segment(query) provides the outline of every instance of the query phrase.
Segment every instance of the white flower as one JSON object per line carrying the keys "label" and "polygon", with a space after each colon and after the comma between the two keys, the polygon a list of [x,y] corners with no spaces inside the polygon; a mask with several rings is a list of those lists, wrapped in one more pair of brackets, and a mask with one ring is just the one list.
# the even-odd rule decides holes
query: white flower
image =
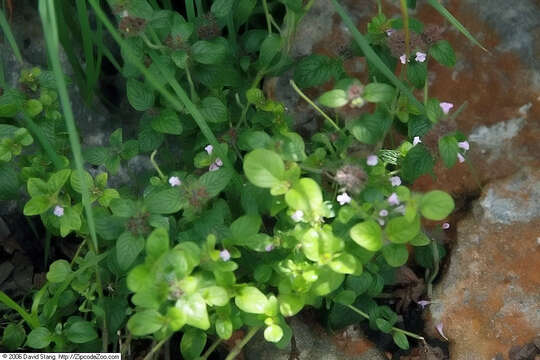
{"label": "white flower", "polygon": [[171,176],[168,181],[171,186],[173,187],[181,185],[182,182],[181,181],[178,177],[174,176]]}
{"label": "white flower", "polygon": [[402,64],[406,64],[407,60],[406,54],[402,54],[404,55],[400,56],[400,61]]}
{"label": "white flower", "polygon": [[53,214],[58,217],[62,217],[64,214],[64,208],[58,205],[54,207]]}
{"label": "white flower", "polygon": [[219,158],[218,158],[214,161],[215,162],[211,164],[209,168],[209,171],[217,171],[223,164],[222,160]]}
{"label": "white flower", "polygon": [[416,52],[416,56],[415,59],[416,61],[421,63],[425,61],[426,59],[426,54],[421,52]]}
{"label": "white flower", "polygon": [[444,114],[448,114],[449,112],[454,106],[452,103],[445,102],[441,102],[440,105],[441,109],[443,110]]}
{"label": "white flower", "polygon": [[464,150],[464,151],[468,151],[470,149],[470,145],[469,145],[468,141],[464,141],[462,142],[458,142],[458,147]]}
{"label": "white flower", "polygon": [[457,156],[459,163],[461,163],[465,162],[465,159],[463,155],[459,153],[458,152]]}
{"label": "white flower", "polygon": [[389,179],[393,187],[394,186],[398,186],[402,184],[401,180],[399,176],[394,176]]}
{"label": "white flower", "polygon": [[390,205],[399,205],[400,203],[398,196],[396,193],[392,193],[388,198],[387,200]]}
{"label": "white flower", "polygon": [[373,166],[377,165],[378,161],[378,159],[376,155],[369,155],[367,158],[367,165],[372,166]]}
{"label": "white flower", "polygon": [[413,139],[413,146],[415,146],[420,143],[422,143],[422,142],[419,136],[415,136]]}
{"label": "white flower", "polygon": [[352,199],[346,192],[337,196],[337,198],[336,198],[340,205],[344,205],[350,203]]}
{"label": "white flower", "polygon": [[219,254],[220,258],[224,261],[226,261],[230,260],[231,256],[229,251],[225,249],[219,252],[221,253]]}
{"label": "white flower", "polygon": [[211,155],[213,151],[213,147],[212,145],[208,145],[203,149],[210,155]]}
{"label": "white flower", "polygon": [[296,210],[291,216],[291,219],[292,217],[293,221],[298,222],[302,220],[304,215],[303,211],[299,210]]}
{"label": "white flower", "polygon": [[388,215],[388,211],[386,209],[382,209],[381,211],[380,209],[379,216],[384,217],[386,217]]}

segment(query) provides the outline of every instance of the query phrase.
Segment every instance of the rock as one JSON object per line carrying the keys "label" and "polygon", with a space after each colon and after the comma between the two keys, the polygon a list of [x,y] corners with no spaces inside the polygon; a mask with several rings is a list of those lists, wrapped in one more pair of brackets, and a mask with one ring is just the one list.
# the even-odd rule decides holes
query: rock
{"label": "rock", "polygon": [[426,326],[426,331],[436,336],[434,329],[437,324],[443,323],[446,336],[450,339],[450,353],[453,360],[475,360],[492,359],[497,353],[508,354],[511,347],[530,343],[540,331],[540,292],[540,264],[538,260],[540,256],[540,169],[525,168],[509,178],[492,183],[484,189],[482,196],[473,206],[473,211],[457,224],[457,239],[450,255],[450,263],[440,283],[435,286],[431,307],[431,317]]}
{"label": "rock", "polygon": [[[364,338],[362,333],[358,330],[351,327],[347,328],[343,333],[335,337],[327,333],[317,324],[308,324],[296,317],[291,320],[290,326],[292,327],[296,343],[297,355],[296,359],[301,360],[383,360],[387,358],[380,352],[379,352],[371,342]],[[244,352],[246,360],[289,360],[291,353],[290,346],[284,350],[280,350],[274,345],[265,341],[262,332],[252,339],[244,349]]]}

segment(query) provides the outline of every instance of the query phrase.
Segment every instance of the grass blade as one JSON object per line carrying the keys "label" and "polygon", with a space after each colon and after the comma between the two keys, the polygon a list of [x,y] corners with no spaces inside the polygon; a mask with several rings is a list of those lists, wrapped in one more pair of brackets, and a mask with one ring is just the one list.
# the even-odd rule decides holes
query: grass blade
{"label": "grass blade", "polygon": [[414,95],[395,75],[384,63],[371,47],[366,39],[357,29],[355,25],[349,16],[343,8],[336,0],[331,0],[336,10],[351,33],[354,39],[360,47],[368,60],[389,80],[400,90],[407,95],[413,105],[419,109],[423,114],[425,111],[424,105],[419,102]]}
{"label": "grass blade", "polygon": [[436,0],[427,0],[428,3],[435,9],[444,17],[457,29],[473,43],[481,48],[485,51],[489,53],[489,51],[483,46],[480,43],[447,9]]}
{"label": "grass blade", "polygon": [[94,58],[94,52],[93,43],[91,35],[92,31],[90,27],[88,12],[86,5],[86,0],[76,0],[75,4],[79,23],[83,49],[86,63],[85,71],[86,83],[85,94],[88,101],[89,101],[93,93],[94,81],[97,80]]}
{"label": "grass blade", "polygon": [[4,34],[6,40],[7,40],[11,47],[15,56],[22,65],[23,61],[22,56],[19,49],[9,25],[3,11],[1,9],[0,12],[0,26]]}
{"label": "grass blade", "polygon": [[36,328],[40,326],[39,320],[35,317],[34,317],[19,305],[15,302],[6,294],[2,291],[0,291],[0,302],[4,304],[8,307],[17,312],[27,323],[32,329]]}

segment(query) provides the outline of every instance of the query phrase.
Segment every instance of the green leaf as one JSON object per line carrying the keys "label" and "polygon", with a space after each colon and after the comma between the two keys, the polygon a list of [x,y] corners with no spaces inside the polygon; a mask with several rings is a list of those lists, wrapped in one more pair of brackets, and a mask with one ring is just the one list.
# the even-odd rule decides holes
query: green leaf
{"label": "green leaf", "polygon": [[145,0],[130,0],[127,4],[127,10],[131,16],[141,18],[148,20],[152,19],[153,13],[153,9],[151,5]]}
{"label": "green leaf", "polygon": [[14,168],[12,164],[8,164],[0,163],[0,201],[5,200],[9,200],[14,199],[17,197],[20,185],[18,175],[18,171]]}
{"label": "green leaf", "polygon": [[359,263],[361,267],[361,265],[353,255],[345,253],[332,260],[328,265],[334,271],[338,273],[347,274],[352,274],[356,272]]}
{"label": "green leaf", "polygon": [[153,231],[149,236],[147,240],[146,247],[146,253],[153,257],[158,257],[169,249],[169,238],[167,230],[163,228],[158,228]]}
{"label": "green leaf", "polygon": [[259,66],[262,69],[268,67],[272,62],[272,61],[281,50],[282,39],[279,35],[275,34],[270,34],[265,38],[260,47]]}
{"label": "green leaf", "polygon": [[350,229],[350,236],[357,244],[370,251],[378,251],[382,246],[382,231],[380,226],[373,220],[369,220],[364,222],[357,224]]}
{"label": "green leaf", "polygon": [[316,86],[324,84],[337,74],[335,62],[329,57],[321,55],[312,54],[300,60],[296,66],[294,72],[294,80],[300,88],[304,88]]}
{"label": "green leaf", "polygon": [[453,48],[447,40],[441,40],[431,46],[429,50],[429,54],[438,62],[442,65],[449,67],[453,67],[456,62],[456,57]]}
{"label": "green leaf", "polygon": [[414,246],[425,246],[429,244],[430,244],[431,241],[424,232],[420,232],[414,239],[410,241],[410,244]]}
{"label": "green leaf", "polygon": [[386,103],[392,101],[394,97],[395,93],[395,89],[391,86],[387,84],[381,83],[371,83],[366,85],[364,91],[363,96],[366,101],[377,103],[382,102]]}
{"label": "green leaf", "polygon": [[295,294],[280,294],[278,298],[279,300],[279,306],[280,312],[283,316],[288,317],[296,315],[303,308],[305,304],[305,300],[303,296]]}
{"label": "green leaf", "polygon": [[208,122],[213,123],[227,122],[227,108],[220,99],[213,97],[205,97],[202,102],[201,112]]}
{"label": "green leaf", "polygon": [[174,307],[170,307],[168,310],[167,315],[167,319],[169,323],[169,328],[174,331],[177,331],[182,328],[185,324],[186,318],[185,314],[181,312],[178,308]]}
{"label": "green leaf", "polygon": [[209,197],[215,197],[225,189],[232,179],[233,173],[231,169],[223,167],[216,171],[210,171],[202,175],[199,179],[200,184],[204,186]]}
{"label": "green leaf", "polygon": [[434,123],[437,123],[439,120],[444,114],[440,106],[440,102],[438,100],[434,98],[430,98],[427,103],[426,106],[426,114],[429,120]]}
{"label": "green leaf", "polygon": [[108,149],[104,147],[89,147],[84,150],[83,155],[85,160],[89,163],[96,166],[104,164],[108,156]]}
{"label": "green leaf", "polygon": [[338,108],[343,106],[347,104],[349,100],[345,91],[340,89],[334,89],[324,93],[319,97],[317,101],[322,105],[331,108]]}
{"label": "green leaf", "polygon": [[145,111],[151,108],[154,104],[154,94],[151,88],[144,84],[134,79],[130,78],[127,82],[127,97],[129,102],[134,109],[138,111]]}
{"label": "green leaf", "polygon": [[24,109],[31,118],[35,117],[36,116],[43,111],[43,106],[41,102],[35,99],[31,99],[26,101],[24,105]]}
{"label": "green leaf", "polygon": [[[77,193],[82,194],[82,180],[79,172],[74,170],[71,174],[70,181],[71,186]],[[83,171],[83,176],[85,180],[87,190],[88,189],[92,189],[94,186],[94,182],[92,177],[87,171]]]}
{"label": "green leaf", "polygon": [[76,211],[73,207],[66,207],[64,210],[64,215],[59,218],[60,228],[60,233],[62,237],[66,237],[72,230],[76,231],[80,229],[82,224],[80,213]]}
{"label": "green leaf", "polygon": [[270,188],[277,184],[284,179],[285,167],[283,161],[279,155],[272,151],[264,149],[256,149],[246,155],[244,158],[243,168],[247,178],[250,182],[259,187],[266,188]]}
{"label": "green leaf", "polygon": [[67,328],[65,332],[67,339],[73,343],[80,344],[92,341],[98,337],[98,335],[93,325],[88,321],[78,321],[73,323]]}
{"label": "green leaf", "polygon": [[233,327],[233,325],[230,319],[217,318],[215,322],[216,333],[217,333],[220,338],[225,340],[229,339],[232,335]]}
{"label": "green leaf", "polygon": [[304,214],[311,214],[314,216],[319,216],[323,211],[323,198],[321,190],[317,182],[310,178],[300,178],[294,185],[285,195],[285,199],[288,205],[294,210],[300,210],[304,212]]}
{"label": "green leaf", "polygon": [[26,345],[34,349],[42,349],[48,346],[51,341],[52,335],[48,329],[44,327],[37,327],[30,332],[27,338]]}
{"label": "green leaf", "polygon": [[158,311],[151,309],[135,313],[128,321],[127,326],[131,333],[136,336],[142,336],[151,334],[156,332],[161,329],[164,323],[164,318]]}
{"label": "green leaf", "polygon": [[203,330],[207,330],[210,326],[210,323],[206,306],[204,299],[200,294],[196,293],[188,297],[185,296],[179,299],[176,303],[176,307],[186,314],[186,324]]}
{"label": "green leaf", "polygon": [[[122,144],[121,149],[122,149],[120,154],[123,159],[128,160],[134,157],[138,154],[139,150],[139,144],[137,140],[132,139],[127,141]],[[182,131],[181,129],[177,129],[177,131]]]}
{"label": "green leaf", "polygon": [[144,289],[151,284],[152,278],[150,275],[148,267],[144,264],[140,264],[133,268],[129,273],[127,279],[127,288],[133,292],[138,292]]}
{"label": "green leaf", "polygon": [[392,335],[393,339],[396,345],[400,348],[404,350],[408,350],[409,348],[409,343],[407,337],[402,332],[394,331],[393,330]]}
{"label": "green leaf", "polygon": [[260,216],[256,215],[244,215],[234,221],[230,226],[232,235],[235,239],[241,242],[245,241],[250,237],[258,233],[259,230],[262,223]]}
{"label": "green leaf", "polygon": [[171,58],[175,65],[182,69],[185,69],[188,63],[188,55],[186,51],[184,50],[176,50],[171,54]]}
{"label": "green leaf", "polygon": [[32,197],[24,206],[23,212],[25,216],[29,216],[38,215],[43,213],[52,207],[52,204],[49,196],[42,195],[40,196]]}
{"label": "green leaf", "polygon": [[246,286],[241,289],[238,293],[235,298],[235,303],[239,309],[248,313],[260,314],[264,314],[268,303],[268,299],[260,290],[255,287],[250,286]]}
{"label": "green leaf", "polygon": [[384,134],[392,124],[392,117],[387,114],[386,112],[378,110],[371,114],[369,113],[362,114],[359,118],[348,123],[347,126],[355,138],[359,141],[368,144],[374,144],[381,140],[381,139]]}
{"label": "green leaf", "polygon": [[110,208],[115,216],[127,218],[131,217],[135,215],[137,211],[136,204],[132,200],[128,199],[124,199],[118,198],[120,199],[113,199],[110,204]]}
{"label": "green leaf", "polygon": [[419,233],[420,229],[420,222],[417,217],[414,222],[410,222],[403,216],[399,216],[401,217],[396,217],[390,220],[386,226],[385,231],[390,241],[397,244],[404,244],[412,240]]}
{"label": "green leaf", "polygon": [[116,255],[117,261],[119,265],[122,270],[127,270],[133,263],[144,248],[144,238],[141,236],[137,236],[128,231],[126,231],[119,237],[116,243]]}
{"label": "green leaf", "polygon": [[281,327],[280,326],[276,324],[272,324],[265,329],[264,333],[264,337],[266,341],[276,343],[280,341],[283,336],[283,331]]}
{"label": "green leaf", "polygon": [[445,192],[437,190],[435,190],[427,193],[422,196],[420,204],[420,211],[425,218],[438,221],[444,219],[451,213],[455,206],[454,201],[450,195]]}
{"label": "green leaf", "polygon": [[324,296],[330,293],[339,288],[345,277],[345,275],[336,273],[326,266],[317,269],[317,280],[312,284],[311,291],[315,296]]}
{"label": "green leaf", "polygon": [[201,294],[208,305],[213,306],[225,306],[228,302],[229,296],[226,289],[222,287],[218,286],[210,286],[201,290]]}
{"label": "green leaf", "polygon": [[390,266],[395,267],[399,267],[403,265],[407,262],[408,256],[408,251],[406,246],[401,244],[389,244],[382,248],[382,253],[386,261]]}
{"label": "green leaf", "polygon": [[445,136],[440,138],[438,143],[439,153],[446,167],[449,168],[455,164],[457,160],[457,156],[459,149],[457,139],[453,136]]}
{"label": "green leaf", "polygon": [[152,118],[151,123],[151,128],[160,133],[170,134],[175,135],[179,135],[183,132],[183,127],[180,119],[178,115],[174,110],[167,108],[160,110],[159,115]]}
{"label": "green leaf", "polygon": [[153,192],[144,198],[144,204],[146,208],[150,213],[161,214],[170,214],[178,212],[182,207],[182,201],[180,191],[178,188],[174,187],[169,189]]}
{"label": "green leaf", "polygon": [[402,178],[406,181],[411,183],[419,177],[424,174],[430,173],[432,171],[434,164],[434,160],[427,148],[421,144],[417,144],[408,152],[404,159],[402,163]]}
{"label": "green leaf", "polygon": [[194,60],[200,63],[205,64],[217,64],[221,63],[225,60],[227,53],[227,49],[223,43],[224,42],[200,40],[195,43],[191,48],[192,56]]}
{"label": "green leaf", "polygon": [[407,65],[407,78],[415,88],[419,89],[423,88],[428,74],[427,70],[427,66],[426,62],[421,62],[413,61]]}
{"label": "green leaf", "polygon": [[70,169],[63,169],[51,175],[47,183],[49,190],[50,193],[55,193],[61,190],[64,185],[70,177],[71,171]]}
{"label": "green leaf", "polygon": [[357,296],[357,295],[354,291],[350,290],[344,290],[339,293],[336,296],[333,300],[335,302],[344,305],[349,305],[353,304]]}
{"label": "green leaf", "polygon": [[215,0],[212,5],[211,8],[211,12],[218,18],[223,18],[227,16],[232,10],[234,3],[235,5],[235,0]]}
{"label": "green leaf", "polygon": [[4,328],[2,340],[2,345],[9,351],[14,351],[18,349],[24,342],[26,335],[24,328],[22,324],[18,324],[10,323]]}
{"label": "green leaf", "polygon": [[373,281],[373,277],[369,272],[365,271],[359,276],[348,276],[346,280],[346,288],[351,289],[358,295],[360,295],[367,291],[370,287]]}
{"label": "green leaf", "polygon": [[181,352],[183,359],[188,360],[193,360],[198,359],[204,349],[206,344],[207,338],[206,332],[199,329],[189,328],[183,334],[180,346]]}

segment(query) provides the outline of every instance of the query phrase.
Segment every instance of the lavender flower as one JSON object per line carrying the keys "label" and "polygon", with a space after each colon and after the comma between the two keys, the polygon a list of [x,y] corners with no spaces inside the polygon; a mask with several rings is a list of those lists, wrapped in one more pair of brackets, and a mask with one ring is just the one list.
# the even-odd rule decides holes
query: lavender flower
{"label": "lavender flower", "polygon": [[463,155],[459,153],[458,152],[457,156],[459,163],[461,163],[465,162],[465,159]]}
{"label": "lavender flower", "polygon": [[469,145],[468,141],[464,141],[462,142],[458,142],[458,147],[464,150],[464,151],[468,151],[470,149],[470,145]]}
{"label": "lavender flower", "polygon": [[448,114],[449,112],[454,106],[452,103],[445,102],[441,102],[440,105],[441,109],[443,110],[444,114]]}
{"label": "lavender flower", "polygon": [[304,215],[303,211],[299,210],[296,210],[291,216],[291,219],[292,217],[293,221],[298,222],[302,220]]}
{"label": "lavender flower", "polygon": [[388,211],[385,209],[383,209],[379,211],[379,216],[384,217],[386,217],[388,215]]}
{"label": "lavender flower", "polygon": [[351,202],[351,198],[346,192],[337,196],[337,198],[336,198],[340,205],[342,205],[342,206]]}
{"label": "lavender flower", "polygon": [[426,59],[426,54],[421,52],[416,52],[416,56],[415,59],[417,62],[421,62],[421,63],[425,61]]}
{"label": "lavender flower", "polygon": [[392,193],[388,198],[387,200],[390,205],[399,205],[400,203],[398,196],[396,193]]}
{"label": "lavender flower", "polygon": [[442,229],[446,230],[450,228],[450,224],[446,222],[444,223],[443,223],[441,227],[442,227]]}
{"label": "lavender flower", "polygon": [[53,214],[58,217],[62,217],[64,214],[64,208],[58,205],[54,207]]}
{"label": "lavender flower", "polygon": [[399,58],[401,63],[404,64],[406,64],[407,60],[406,54],[402,54],[404,55],[400,56],[400,58]]}
{"label": "lavender flower", "polygon": [[203,149],[209,154],[207,155],[211,155],[213,151],[213,147],[212,145],[208,145]]}
{"label": "lavender flower", "polygon": [[422,143],[422,142],[419,136],[415,136],[413,139],[413,146],[415,146],[420,143]]}
{"label": "lavender flower", "polygon": [[367,165],[372,166],[373,166],[377,165],[378,161],[378,159],[376,155],[369,155],[367,158]]}
{"label": "lavender flower", "polygon": [[220,251],[219,255],[222,260],[225,261],[229,261],[231,257],[231,255],[229,251],[225,249],[221,251]]}
{"label": "lavender flower", "polygon": [[178,177],[174,176],[171,176],[168,181],[170,185],[171,186],[173,187],[181,185],[182,182],[181,181]]}
{"label": "lavender flower", "polygon": [[443,331],[443,323],[440,323],[436,325],[436,328],[439,334],[447,341],[449,341],[449,340],[445,335]]}
{"label": "lavender flower", "polygon": [[394,176],[389,179],[393,187],[401,185],[402,182],[399,176]]}

